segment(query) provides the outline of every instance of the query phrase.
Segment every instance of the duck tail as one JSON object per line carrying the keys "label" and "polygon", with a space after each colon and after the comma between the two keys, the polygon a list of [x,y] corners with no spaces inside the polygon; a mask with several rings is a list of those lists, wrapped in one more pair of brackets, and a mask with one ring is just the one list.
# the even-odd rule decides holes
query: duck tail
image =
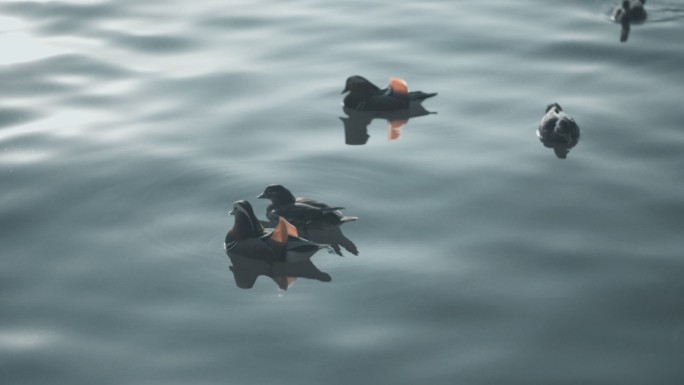
{"label": "duck tail", "polygon": [[414,91],[409,93],[409,99],[412,101],[422,101],[429,98],[433,97],[437,95],[437,93],[427,93],[420,91]]}
{"label": "duck tail", "polygon": [[344,223],[358,220],[358,217],[350,216],[344,216],[340,219],[340,223]]}

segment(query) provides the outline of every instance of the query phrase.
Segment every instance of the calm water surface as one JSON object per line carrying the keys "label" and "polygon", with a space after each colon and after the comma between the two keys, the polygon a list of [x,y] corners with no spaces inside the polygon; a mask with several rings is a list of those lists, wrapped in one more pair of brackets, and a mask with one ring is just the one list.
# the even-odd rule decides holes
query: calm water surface
{"label": "calm water surface", "polygon": [[[567,384],[684,384],[684,202],[684,135],[682,103],[684,92],[684,2],[648,0],[649,21],[632,26],[628,42],[620,43],[620,27],[608,18],[615,1],[330,1],[0,1],[0,226],[0,376],[6,384]],[[283,183],[297,194],[344,206],[361,220],[343,226],[344,233],[359,247],[359,256],[317,253],[313,263],[333,277],[330,283],[300,279],[284,294],[265,276],[250,291],[236,288],[222,239],[234,220],[226,214],[234,200],[250,199],[261,217],[266,204],[255,197],[270,183]],[[440,93],[424,103],[430,114],[409,119],[396,140],[388,140],[388,122],[377,118],[359,132],[365,144],[348,145],[340,94],[346,77],[355,73],[383,85],[391,75],[405,78],[412,89]],[[581,126],[580,143],[561,160],[534,135],[547,103],[558,102]]]}

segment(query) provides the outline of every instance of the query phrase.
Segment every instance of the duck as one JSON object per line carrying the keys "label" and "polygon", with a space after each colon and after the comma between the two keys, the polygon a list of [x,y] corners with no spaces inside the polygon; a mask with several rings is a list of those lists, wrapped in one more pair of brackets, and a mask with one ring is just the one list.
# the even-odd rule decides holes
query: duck
{"label": "duck", "polygon": [[390,78],[387,88],[381,89],[362,76],[356,75],[347,78],[345,87],[341,94],[348,93],[345,97],[343,102],[345,107],[359,111],[395,111],[407,109],[414,103],[420,103],[426,99],[437,95],[437,93],[427,93],[420,91],[415,91],[409,92],[407,83],[403,80],[398,78]]}
{"label": "duck", "polygon": [[580,134],[580,128],[572,117],[563,111],[562,107],[557,103],[552,103],[547,106],[545,114],[541,121],[537,131],[537,135],[542,143],[547,147],[553,147],[558,158],[565,158],[570,148],[574,147],[578,142]]}
{"label": "duck", "polygon": [[239,200],[234,203],[229,214],[236,218],[233,226],[226,235],[224,245],[226,252],[266,261],[293,262],[306,261],[322,248],[332,251],[328,245],[315,243],[300,237],[296,227],[283,218],[279,218],[274,228],[265,228],[257,218],[250,203],[245,200]]}
{"label": "duck", "polygon": [[268,199],[271,201],[266,210],[267,217],[274,223],[278,218],[282,218],[298,227],[304,227],[315,222],[322,222],[340,225],[344,223],[357,220],[359,217],[345,216],[340,211],[345,207],[333,207],[313,199],[299,197],[295,198],[291,191],[279,184],[274,184],[266,187],[264,191],[256,198],[263,199]]}
{"label": "duck", "polygon": [[647,15],[646,11],[644,7],[646,0],[624,0],[620,5],[616,6],[612,13],[612,19],[617,22],[622,22],[623,26],[625,26],[625,23],[634,22],[641,22],[647,19]]}

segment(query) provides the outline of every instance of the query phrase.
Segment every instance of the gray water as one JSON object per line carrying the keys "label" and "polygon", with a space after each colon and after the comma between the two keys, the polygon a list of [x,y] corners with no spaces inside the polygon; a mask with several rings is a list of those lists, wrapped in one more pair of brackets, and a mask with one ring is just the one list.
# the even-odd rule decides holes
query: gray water
{"label": "gray water", "polygon": [[[562,384],[676,385],[684,383],[684,202],[684,134],[682,104],[684,92],[684,2],[648,0],[649,20],[631,28],[628,42],[620,43],[620,27],[608,17],[616,1],[418,1],[356,0],[134,1],[0,2],[0,187],[0,383],[7,384]],[[300,279],[285,293],[264,276],[248,291],[236,286],[222,240],[234,220],[226,214],[235,200],[248,198],[262,218],[266,203],[255,196],[271,183],[283,183],[297,194],[346,207],[345,213],[361,218],[341,228],[359,248],[359,256],[318,253],[311,261],[333,278],[331,283]],[[440,93],[423,104],[432,114],[409,119],[397,140],[388,140],[387,120],[372,120],[364,144],[347,144],[340,94],[347,76],[356,74],[383,86],[390,76],[404,77],[411,89]],[[558,102],[581,127],[580,143],[561,160],[534,135],[548,103]]]}

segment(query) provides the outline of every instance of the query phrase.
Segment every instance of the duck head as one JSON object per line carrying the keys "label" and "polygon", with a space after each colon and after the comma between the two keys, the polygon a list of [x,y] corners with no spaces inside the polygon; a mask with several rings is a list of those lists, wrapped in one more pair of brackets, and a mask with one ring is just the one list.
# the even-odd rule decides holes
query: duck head
{"label": "duck head", "polygon": [[264,192],[256,197],[262,199],[269,199],[276,206],[290,204],[295,204],[295,197],[288,189],[281,185],[270,185],[265,188]]}
{"label": "duck head", "polygon": [[245,200],[239,200],[234,203],[229,214],[235,216],[235,222],[233,227],[228,234],[232,240],[242,240],[250,238],[255,238],[263,235],[264,229],[257,218],[250,203]]}
{"label": "duck head", "polygon": [[561,106],[557,103],[552,103],[547,106],[545,112],[547,113],[551,110],[552,110],[556,113],[558,113],[562,111],[562,110]]}
{"label": "duck head", "polygon": [[361,76],[355,75],[347,78],[344,90],[340,93],[343,94],[347,92],[354,93],[359,93],[368,94],[379,91],[379,88],[369,81]]}

